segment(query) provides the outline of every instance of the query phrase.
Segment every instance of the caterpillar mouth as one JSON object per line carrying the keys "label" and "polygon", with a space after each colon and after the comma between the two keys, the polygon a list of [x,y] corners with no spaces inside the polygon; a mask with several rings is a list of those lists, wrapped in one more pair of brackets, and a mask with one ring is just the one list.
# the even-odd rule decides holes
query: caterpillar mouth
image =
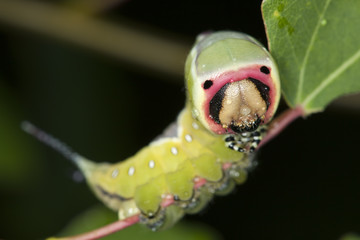
{"label": "caterpillar mouth", "polygon": [[258,80],[251,78],[225,84],[214,96],[211,100],[209,108],[210,116],[216,123],[221,124],[224,129],[230,129],[237,133],[252,131],[256,130],[264,119],[270,104],[269,101],[269,87]]}

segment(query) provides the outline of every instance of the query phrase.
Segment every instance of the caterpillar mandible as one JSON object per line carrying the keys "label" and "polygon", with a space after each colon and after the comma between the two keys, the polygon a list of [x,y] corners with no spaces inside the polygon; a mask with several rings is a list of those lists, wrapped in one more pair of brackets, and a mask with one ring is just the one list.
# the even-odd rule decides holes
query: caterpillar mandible
{"label": "caterpillar mandible", "polygon": [[[185,74],[187,97],[185,107],[180,113],[176,122],[170,125],[163,134],[133,156],[119,163],[95,163],[74,152],[61,142],[27,122],[23,122],[23,129],[73,161],[83,173],[90,188],[103,203],[118,213],[119,219],[123,219],[140,214],[141,222],[154,230],[162,229],[171,226],[186,213],[197,213],[210,201],[214,194],[225,194],[232,190],[235,185],[245,182],[248,169],[253,165],[253,152],[266,132],[266,124],[275,113],[280,97],[280,86],[278,70],[272,57],[260,43],[246,34],[228,31],[201,34],[186,59]],[[176,202],[166,208],[161,206],[162,201],[170,196]],[[206,184],[196,188],[197,179],[206,179]]]}

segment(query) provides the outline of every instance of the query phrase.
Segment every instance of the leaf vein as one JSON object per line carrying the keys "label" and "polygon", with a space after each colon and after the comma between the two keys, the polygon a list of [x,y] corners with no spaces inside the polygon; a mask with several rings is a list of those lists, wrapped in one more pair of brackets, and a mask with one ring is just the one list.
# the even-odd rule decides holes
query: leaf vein
{"label": "leaf vein", "polygon": [[313,47],[319,30],[321,25],[321,22],[327,9],[329,4],[330,4],[331,0],[327,0],[322,12],[319,16],[317,23],[315,27],[308,46],[306,50],[304,58],[302,64],[300,68],[299,80],[298,85],[298,89],[295,103],[300,103],[301,100],[300,99],[302,95],[304,82],[305,81],[304,76],[305,76],[306,68],[310,54],[311,51]]}
{"label": "leaf vein", "polygon": [[358,60],[360,59],[360,49],[342,64],[325,78],[318,87],[313,90],[307,97],[301,105],[305,106],[311,101],[325,88],[329,85],[339,76],[350,67]]}

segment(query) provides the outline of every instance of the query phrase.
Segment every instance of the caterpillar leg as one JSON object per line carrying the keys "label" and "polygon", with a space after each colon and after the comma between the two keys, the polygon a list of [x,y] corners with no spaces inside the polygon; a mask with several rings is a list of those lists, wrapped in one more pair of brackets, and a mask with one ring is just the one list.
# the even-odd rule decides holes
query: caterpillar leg
{"label": "caterpillar leg", "polygon": [[252,132],[245,132],[238,134],[234,134],[226,135],[225,140],[224,138],[225,144],[226,146],[231,149],[240,152],[250,152],[250,153],[254,152],[260,142],[265,135],[267,131],[267,127],[266,125],[262,125],[256,130]]}
{"label": "caterpillar leg", "polygon": [[193,190],[193,194],[191,198],[189,200],[185,200],[185,201],[179,199],[174,196],[175,204],[180,207],[186,212],[184,213],[193,214],[197,213],[200,211],[205,208],[208,202],[212,199],[213,195],[213,192],[207,187],[203,186],[201,187]]}
{"label": "caterpillar leg", "polygon": [[183,217],[184,213],[185,213],[183,208],[177,205],[170,205],[165,208],[161,207],[158,212],[153,215],[150,215],[142,213],[140,215],[140,222],[153,231],[163,230],[168,228],[174,225],[179,219]]}
{"label": "caterpillar leg", "polygon": [[156,231],[163,227],[164,224],[166,219],[166,209],[162,208],[160,208],[159,211],[153,214],[146,214],[142,212],[140,215],[140,223],[144,224],[145,225],[153,231]]}

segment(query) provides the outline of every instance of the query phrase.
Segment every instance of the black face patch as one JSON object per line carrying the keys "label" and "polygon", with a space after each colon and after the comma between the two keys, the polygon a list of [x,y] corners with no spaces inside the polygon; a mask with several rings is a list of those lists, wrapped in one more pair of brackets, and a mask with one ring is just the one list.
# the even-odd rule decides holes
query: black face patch
{"label": "black face patch", "polygon": [[203,87],[205,90],[210,88],[213,84],[213,81],[211,80],[206,80],[203,85]]}
{"label": "black face patch", "polygon": [[264,100],[266,102],[267,110],[270,104],[269,98],[269,94],[270,88],[266,85],[260,81],[256,79],[253,78],[249,78],[249,80],[253,82],[258,90],[261,96]]}
{"label": "black face patch", "polygon": [[265,66],[262,66],[260,69],[261,72],[265,74],[269,74],[270,72],[269,68]]}
{"label": "black face patch", "polygon": [[222,108],[222,102],[225,96],[225,92],[229,85],[229,83],[227,83],[217,92],[211,100],[210,103],[210,115],[214,120],[215,122],[219,124],[221,123],[220,120],[219,115]]}

